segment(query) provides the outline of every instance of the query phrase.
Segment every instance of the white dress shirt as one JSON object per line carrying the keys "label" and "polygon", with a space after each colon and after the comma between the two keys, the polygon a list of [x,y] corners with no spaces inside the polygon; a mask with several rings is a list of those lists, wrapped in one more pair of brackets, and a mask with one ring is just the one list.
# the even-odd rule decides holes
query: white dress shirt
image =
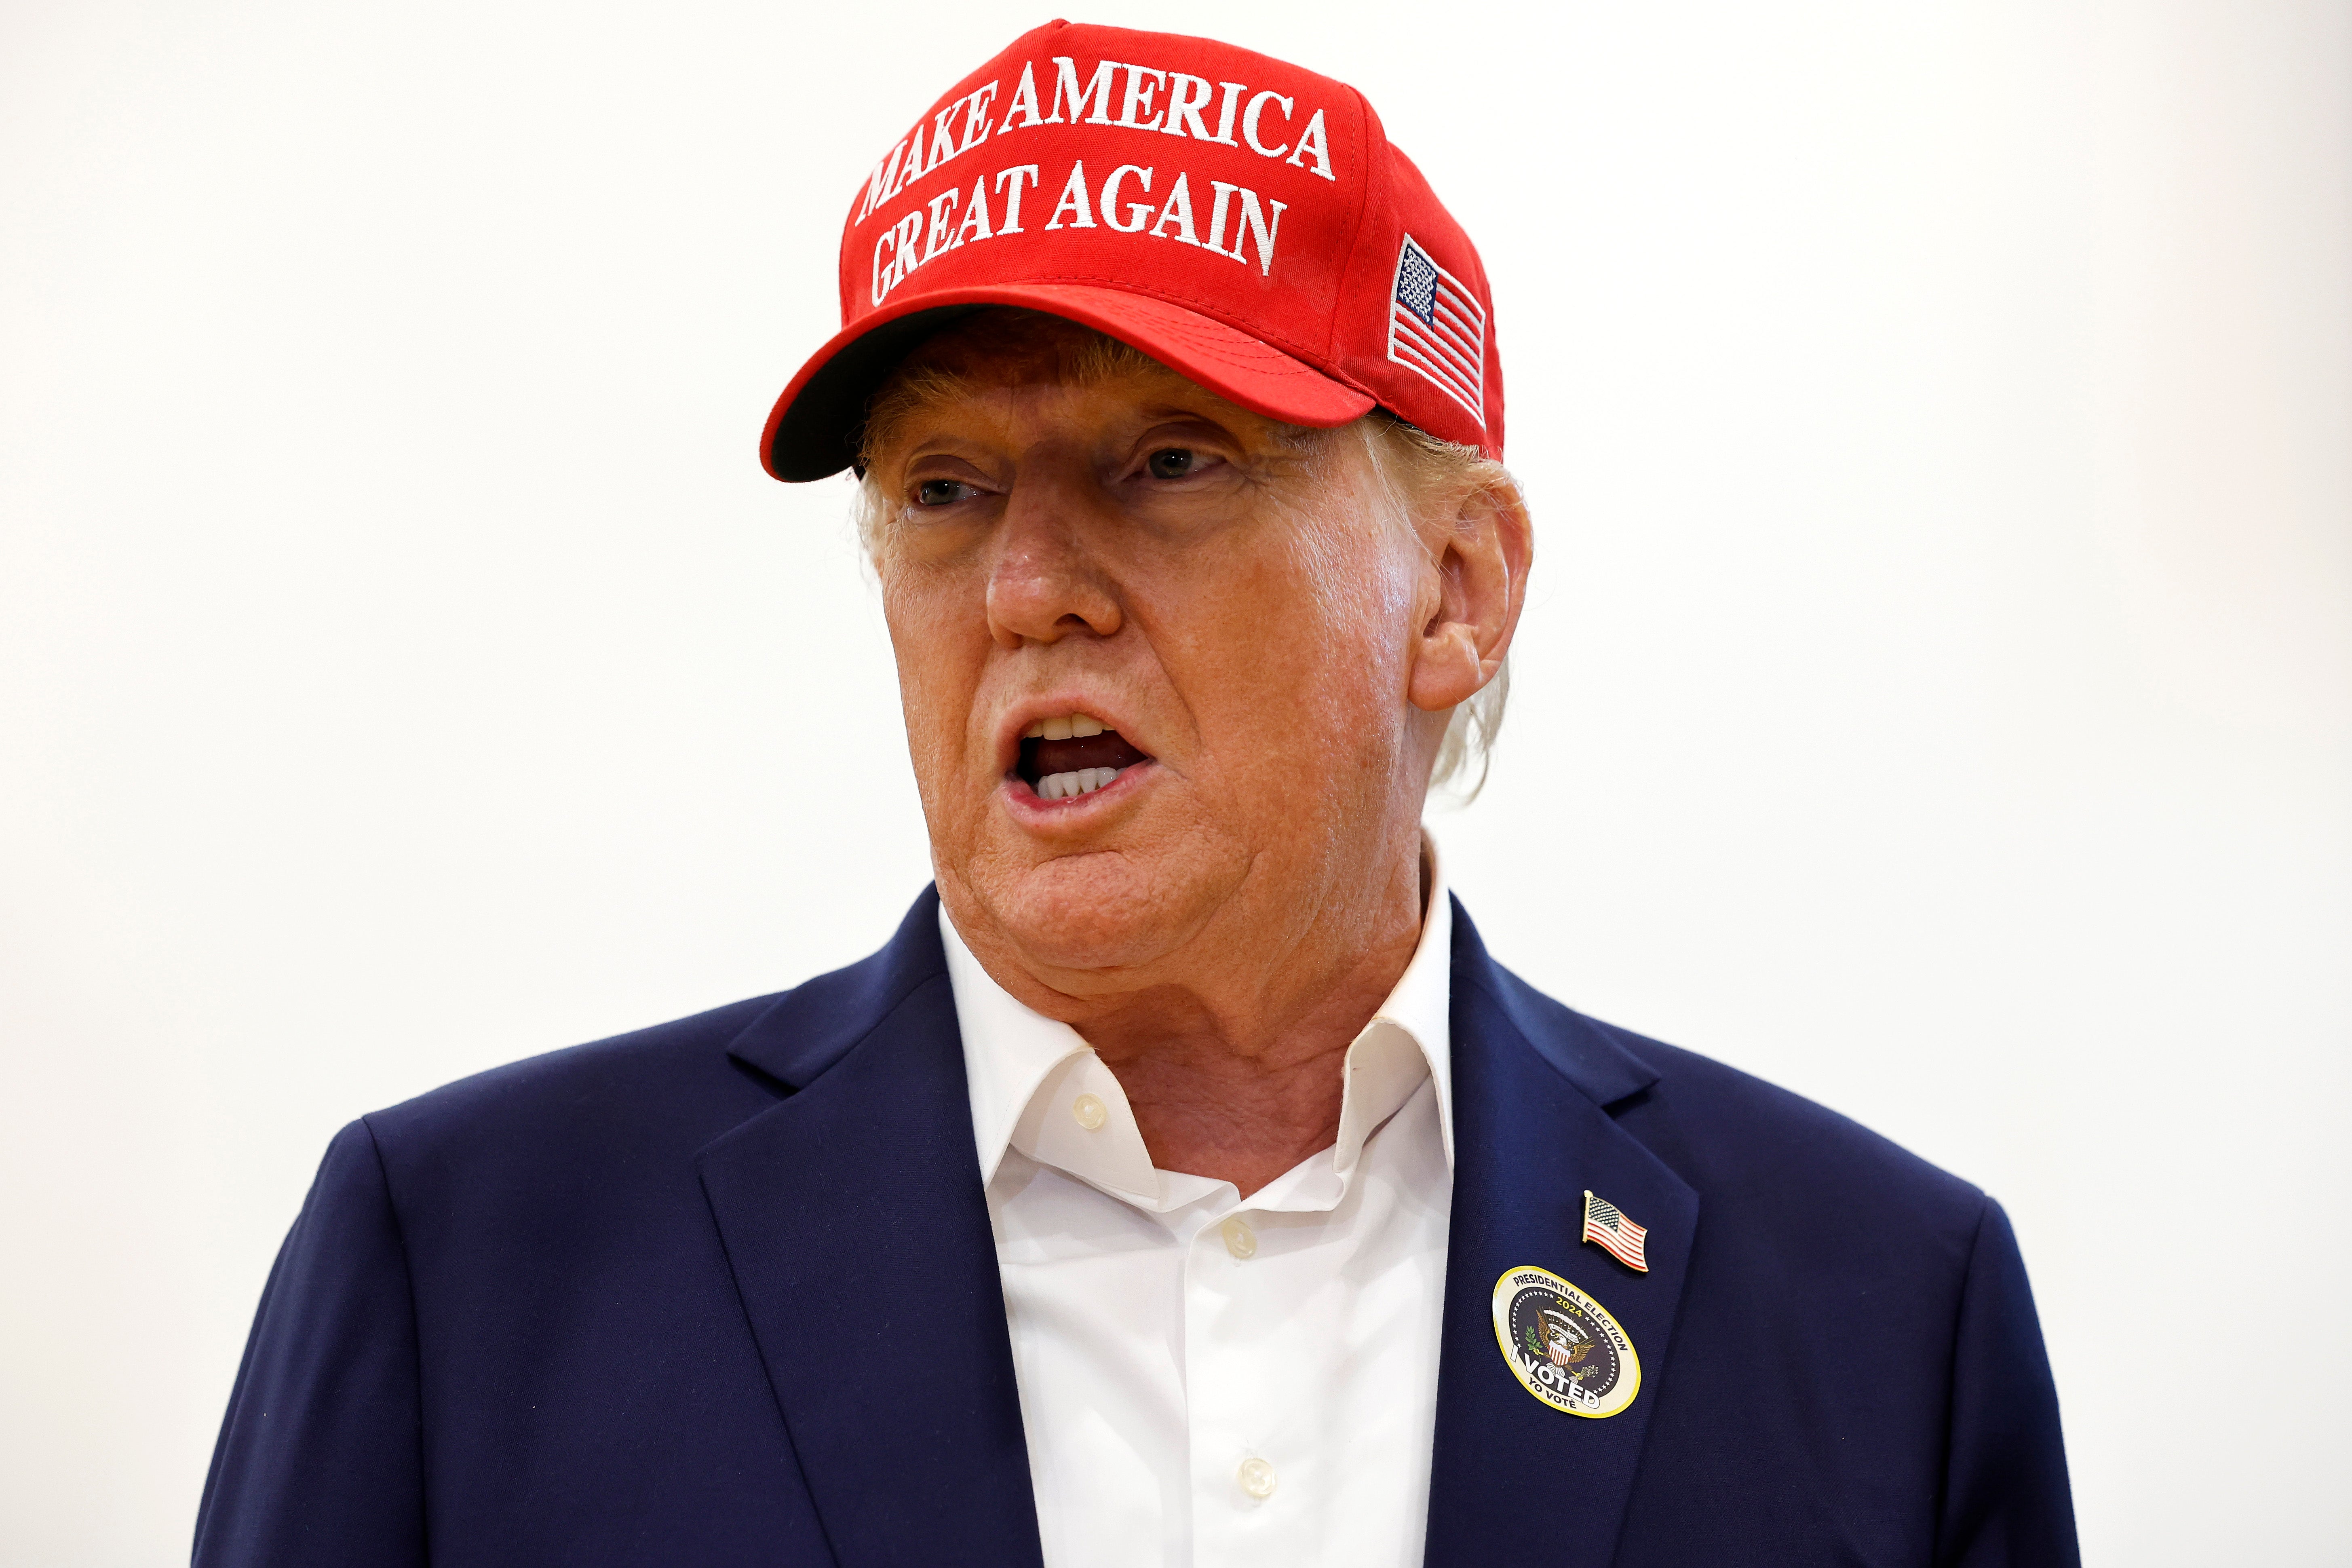
{"label": "white dress shirt", "polygon": [[987,976],[941,910],[940,924],[964,1048],[975,1134],[994,1233],[1046,1568],[1213,1568],[1254,1564],[1413,1568],[1423,1563],[1452,1178],[1450,1095],[1450,909],[1433,848],[1427,848],[1428,908],[1418,949],[1391,995],[1349,1047],[1338,1140],[1244,1201],[1233,1184],[1154,1167],[1117,1079],[1073,1028],[1031,1011]]}

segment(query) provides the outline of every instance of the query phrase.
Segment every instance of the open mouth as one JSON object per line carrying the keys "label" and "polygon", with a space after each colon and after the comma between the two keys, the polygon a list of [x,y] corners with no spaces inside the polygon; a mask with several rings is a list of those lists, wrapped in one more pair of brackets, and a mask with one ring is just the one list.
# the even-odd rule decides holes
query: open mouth
{"label": "open mouth", "polygon": [[1152,760],[1091,715],[1075,713],[1034,722],[1022,735],[1014,772],[1042,800],[1052,801],[1083,796],[1111,784],[1123,770]]}

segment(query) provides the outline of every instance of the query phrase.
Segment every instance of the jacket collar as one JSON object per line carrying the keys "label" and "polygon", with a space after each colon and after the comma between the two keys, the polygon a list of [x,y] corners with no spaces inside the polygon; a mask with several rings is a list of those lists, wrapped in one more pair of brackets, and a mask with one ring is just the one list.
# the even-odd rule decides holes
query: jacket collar
{"label": "jacket collar", "polygon": [[814,978],[780,995],[730,1044],[729,1054],[793,1091],[808,1087],[874,1030],[913,992],[947,971],[935,920],[940,901],[934,886],[922,891],[886,946],[856,963]]}
{"label": "jacket collar", "polygon": [[[1612,1120],[1611,1113],[1654,1085],[1658,1075],[1590,1021],[1536,992],[1494,962],[1457,904],[1453,994],[1457,1139],[1426,1554],[1427,1568],[1463,1568],[1512,1559],[1593,1566],[1612,1561],[1648,1424],[1655,1410],[1698,1212],[1698,1195]],[[1531,1264],[1558,1275],[1598,1300],[1626,1331],[1641,1365],[1641,1390],[1616,1415],[1591,1419],[1558,1411],[1525,1391],[1506,1362],[1494,1326],[1494,1296],[1503,1275]],[[1637,1273],[1581,1238],[1587,1189],[1646,1227],[1646,1273]]]}
{"label": "jacket collar", "polygon": [[734,1041],[730,1055],[793,1092],[699,1152],[697,1164],[748,1319],[815,1508],[841,1568],[878,1568],[888,1563],[1039,1565],[1041,1551],[1004,1309],[971,1131],[959,1034],[934,916],[937,894],[927,890],[882,952],[784,994]]}

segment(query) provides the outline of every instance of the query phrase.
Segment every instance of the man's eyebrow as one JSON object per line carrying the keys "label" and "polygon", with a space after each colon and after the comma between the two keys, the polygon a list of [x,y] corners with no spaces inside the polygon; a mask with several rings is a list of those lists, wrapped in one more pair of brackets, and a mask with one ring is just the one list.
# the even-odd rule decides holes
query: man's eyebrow
{"label": "man's eyebrow", "polygon": [[1171,403],[1146,405],[1136,410],[1139,419],[1148,425],[1184,422],[1214,426],[1238,436],[1242,432],[1234,427],[1237,422],[1220,416],[1221,410]]}
{"label": "man's eyebrow", "polygon": [[[1329,432],[1255,416],[1205,388],[1185,382],[1181,374],[1130,351],[1127,356],[1104,353],[1080,355],[1053,380],[1075,385],[1096,384],[1129,370],[1148,370],[1192,387],[1209,400],[1208,405],[1171,401],[1151,403],[1139,411],[1143,419],[1155,422],[1183,420],[1215,426],[1234,440],[1248,441],[1255,426],[1280,450],[1297,457],[1315,453]],[[907,426],[926,414],[977,395],[985,384],[964,373],[925,365],[900,372],[870,399],[859,437],[858,472],[866,472],[903,433]]]}
{"label": "man's eyebrow", "polygon": [[870,468],[877,456],[908,421],[926,412],[972,394],[978,384],[969,376],[925,365],[895,376],[869,400],[858,442],[858,469]]}

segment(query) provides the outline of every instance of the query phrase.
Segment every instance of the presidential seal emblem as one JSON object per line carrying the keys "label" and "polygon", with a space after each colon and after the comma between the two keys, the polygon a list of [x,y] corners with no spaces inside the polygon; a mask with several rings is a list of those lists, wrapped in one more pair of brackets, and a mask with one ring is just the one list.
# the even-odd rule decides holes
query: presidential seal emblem
{"label": "presidential seal emblem", "polygon": [[1517,1380],[1530,1394],[1555,1409],[1585,1417],[1609,1417],[1627,1408],[1639,1392],[1641,1373],[1635,1348],[1617,1321],[1591,1297],[1557,1275],[1537,1267],[1517,1267],[1503,1273],[1492,1296],[1495,1331],[1505,1360]]}

